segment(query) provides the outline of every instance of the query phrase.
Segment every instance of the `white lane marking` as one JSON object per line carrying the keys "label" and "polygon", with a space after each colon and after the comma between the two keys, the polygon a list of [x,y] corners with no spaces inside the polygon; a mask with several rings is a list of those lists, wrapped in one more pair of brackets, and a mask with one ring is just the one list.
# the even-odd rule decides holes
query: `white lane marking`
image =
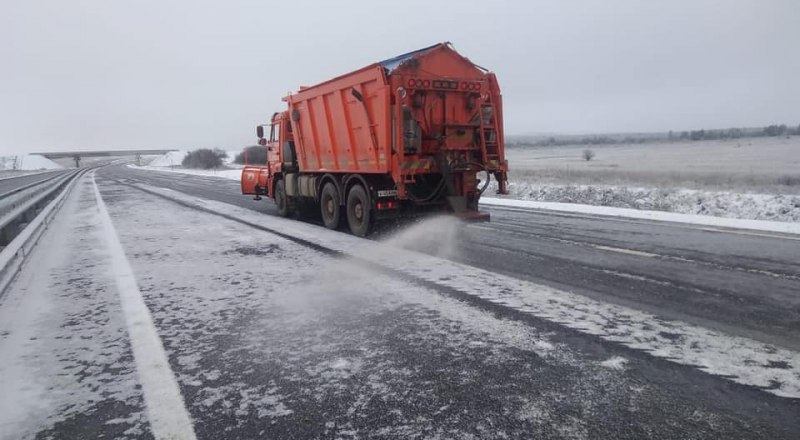
{"label": "white lane marking", "polygon": [[145,404],[153,435],[157,439],[179,439],[192,440],[196,439],[191,419],[187,410],[177,382],[169,364],[163,345],[152,320],[151,314],[144,301],[131,268],[115,230],[111,219],[92,172],[92,182],[110,256],[112,275],[114,276],[127,326],[139,378],[143,391]]}
{"label": "white lane marking", "polygon": [[611,247],[610,246],[596,245],[592,244],[591,246],[599,250],[603,250],[632,255],[652,258],[654,257],[658,257],[659,255],[642,251],[630,249]]}

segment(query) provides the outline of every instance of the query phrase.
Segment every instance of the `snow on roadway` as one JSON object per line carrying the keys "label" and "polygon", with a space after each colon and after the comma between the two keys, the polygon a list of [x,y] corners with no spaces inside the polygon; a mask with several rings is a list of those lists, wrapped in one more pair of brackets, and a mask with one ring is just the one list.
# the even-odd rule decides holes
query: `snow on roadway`
{"label": "snow on roadway", "polygon": [[138,437],[149,430],[141,391],[137,389],[138,381],[119,300],[110,269],[109,254],[105,244],[91,182],[85,179],[78,182],[14,282],[0,299],[0,431],[0,439],[51,438],[85,438],[100,430],[115,438]]}
{"label": "snow on roadway", "polygon": [[[594,424],[593,419],[629,409],[614,406],[636,387],[635,398],[645,400],[635,411],[657,411],[646,397],[653,390],[631,384],[620,373],[603,368],[597,360],[576,357],[574,351],[528,325],[497,318],[481,310],[404,281],[367,270],[357,262],[337,260],[283,238],[201,212],[190,210],[132,189],[99,182],[122,243],[126,249],[182,387],[198,432],[210,438],[280,438],[353,437],[355,433],[412,437],[485,438],[505,434],[516,438],[536,433],[549,437],[561,437],[553,428],[584,437]],[[580,421],[561,409],[565,404],[588,417]],[[650,416],[639,416],[638,424],[655,426]],[[143,202],[160,216],[142,215]],[[560,380],[541,380],[556,373]],[[481,400],[473,397],[481,389]]]}
{"label": "snow on roadway", "polygon": [[[685,398],[685,394],[629,376],[639,361],[582,352],[556,340],[536,326],[502,318],[427,288],[366,268],[361,259],[334,259],[278,236],[169,202],[99,178],[99,189],[190,412],[199,436],[209,438],[297,438],[374,436],[472,438],[502,437],[583,438],[640,438],[656,431],[668,438],[684,438],[688,419],[699,432],[780,438],[781,431],[762,426],[753,434],[748,415],[732,414]],[[0,438],[81,437],[148,438],[150,427],[112,265],[112,259],[91,180],[82,179],[18,279],[0,303]],[[491,299],[507,294],[506,300],[549,300],[562,293],[413,252],[373,243],[311,225],[260,215],[224,204],[197,199],[167,190],[159,191],[309,239],[403,271]],[[447,255],[453,225],[434,223],[395,239],[396,247],[409,240],[431,240]],[[568,296],[549,311],[595,306]],[[635,315],[619,327],[632,326],[649,317]],[[658,345],[648,329],[642,329],[642,340]],[[575,314],[553,319],[569,322],[586,318]],[[524,292],[506,291],[512,283]],[[781,359],[777,351],[764,362]]]}
{"label": "snow on roadway", "polygon": [[139,378],[144,395],[147,412],[153,434],[156,439],[171,439],[194,440],[195,436],[191,420],[187,412],[179,389],[171,369],[161,341],[153,324],[149,310],[144,302],[135,277],[118,238],[113,224],[95,181],[94,171],[92,173],[92,182],[101,224],[110,261],[109,271],[115,280],[127,326]]}
{"label": "snow on roadway", "polygon": [[[703,371],[743,384],[758,387],[770,393],[783,397],[800,398],[800,353],[779,348],[747,338],[732,336],[687,323],[662,319],[656,316],[627,307],[605,303],[581,296],[458,263],[397,248],[407,241],[439,243],[446,257],[448,231],[454,230],[453,225],[447,224],[437,229],[428,222],[424,228],[406,233],[388,245],[364,240],[345,234],[335,233],[310,224],[270,216],[269,227],[286,234],[307,240],[380,265],[507,307],[613,342],[680,364],[693,366]],[[177,193],[172,190],[141,185],[152,191],[257,224],[264,224],[264,215],[240,207]]]}
{"label": "snow on roadway", "polygon": [[[358,259],[333,258],[275,235],[202,212],[191,210],[131,188],[100,180],[100,187],[171,360],[199,434],[213,438],[266,437],[299,438],[376,436],[470,438],[506,437],[579,438],[637,438],[656,430],[666,437],[684,438],[687,418],[710,432],[744,433],[746,420],[715,411],[628,376],[627,361],[588,354],[551,339],[549,334],[527,323],[504,319],[431,289],[371,269]],[[393,248],[364,246],[365,240],[313,226],[256,214],[247,218],[320,243],[346,249],[350,253],[379,262],[398,254],[397,266],[405,266],[407,257],[419,258],[435,280],[464,276],[437,259]],[[415,239],[452,238],[450,223],[411,232]],[[240,216],[237,209],[162,189],[164,193]],[[158,216],[143,215],[144,203]]]}

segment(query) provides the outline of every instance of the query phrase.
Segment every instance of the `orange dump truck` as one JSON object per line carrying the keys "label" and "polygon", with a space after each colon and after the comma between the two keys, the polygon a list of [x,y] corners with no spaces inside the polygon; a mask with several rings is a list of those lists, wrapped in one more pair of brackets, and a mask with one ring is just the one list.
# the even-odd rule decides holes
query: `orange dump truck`
{"label": "orange dump truck", "polygon": [[268,149],[266,164],[246,164],[242,171],[242,193],[274,199],[281,216],[319,212],[326,227],[336,230],[344,219],[355,235],[366,236],[376,220],[434,211],[448,211],[465,219],[488,220],[489,215],[478,211],[478,200],[493,175],[498,182],[498,192],[505,193],[508,167],[504,154],[501,93],[494,74],[474,64],[456,52],[449,43],[442,43],[392,58],[298,91],[284,98],[288,108],[273,115],[270,123],[256,127],[260,145]]}

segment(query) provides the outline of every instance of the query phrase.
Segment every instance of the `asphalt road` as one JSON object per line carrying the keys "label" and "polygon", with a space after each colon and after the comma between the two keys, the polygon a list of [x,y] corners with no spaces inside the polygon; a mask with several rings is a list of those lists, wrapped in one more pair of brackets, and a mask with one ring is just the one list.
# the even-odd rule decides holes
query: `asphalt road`
{"label": "asphalt road", "polygon": [[[666,319],[679,320],[795,350],[800,349],[800,243],[792,236],[676,224],[546,212],[491,209],[492,221],[467,227],[452,258],[464,263],[609,302],[648,311]],[[520,320],[588,356],[604,357],[618,355],[631,359],[636,366],[632,381],[646,384],[655,393],[649,397],[654,405],[633,416],[606,407],[607,415],[591,421],[598,426],[591,437],[679,437],[692,438],[792,436],[800,431],[800,405],[797,400],[780,398],[700,372],[696,368],[680,366],[564,329],[545,321]],[[210,177],[142,171],[123,167],[101,169],[98,175],[127,182],[140,182],[275,215],[274,205],[267,200],[255,201],[238,193],[238,183]],[[692,423],[685,410],[711,412],[720,430],[707,431]],[[504,371],[483,378],[489,388],[509,391],[506,379],[519,375],[503,364]],[[556,383],[577,380],[568,373],[541,370],[541,377]],[[425,368],[447,361],[446,357],[436,358],[416,352],[410,354]],[[364,327],[364,321],[355,319],[358,324],[349,329],[363,336],[387,331],[378,327]],[[472,305],[506,319],[517,319],[507,311],[479,303]],[[543,392],[528,379],[515,378],[526,393]],[[653,427],[676,423],[687,423],[686,430],[662,430]],[[494,406],[480,408],[486,415],[503,408],[496,399]],[[410,324],[401,330],[410,338],[420,331]],[[489,400],[502,398],[484,388],[477,391]],[[609,425],[627,419],[624,430]],[[465,409],[464,402],[453,405],[471,413],[478,408]],[[461,365],[469,370],[482,367]],[[436,252],[420,246],[417,250]],[[422,326],[417,318],[408,320]],[[395,321],[407,318],[392,316]]]}
{"label": "asphalt road", "polygon": [[[689,225],[542,211],[522,211],[483,207],[493,215],[491,222],[469,227],[455,254],[459,261],[519,278],[570,290],[596,299],[630,306],[670,319],[676,319],[800,351],[800,237],[780,234],[732,230]],[[110,177],[134,179],[201,197],[241,206],[271,215],[277,215],[274,205],[266,199],[259,201],[240,195],[237,182],[217,178],[135,170],[126,166],[103,169],[99,174]]]}
{"label": "asphalt road", "polygon": [[[800,430],[800,399],[785,398],[583,332],[432,283],[427,284],[370,271],[291,240],[141,191],[125,183],[143,183],[264,213],[265,226],[275,212],[272,202],[240,196],[236,182],[213,178],[136,170],[118,166],[98,170],[97,184],[165,350],[198,438],[665,438],[796,438]],[[586,216],[493,209],[491,222],[465,227],[451,258],[476,267],[679,320],[797,350],[800,241],[789,237]],[[152,438],[152,418],[145,415],[145,401],[114,282],[114,271],[95,214],[98,210],[91,181],[85,178],[66,204],[51,232],[61,252],[39,252],[0,311],[0,316],[25,322],[23,331],[0,323],[0,344],[25,361],[4,371],[37,375],[36,385],[54,396],[57,423],[40,428],[35,438]],[[41,314],[36,320],[8,308],[16,304]],[[45,409],[36,415],[47,420]]]}

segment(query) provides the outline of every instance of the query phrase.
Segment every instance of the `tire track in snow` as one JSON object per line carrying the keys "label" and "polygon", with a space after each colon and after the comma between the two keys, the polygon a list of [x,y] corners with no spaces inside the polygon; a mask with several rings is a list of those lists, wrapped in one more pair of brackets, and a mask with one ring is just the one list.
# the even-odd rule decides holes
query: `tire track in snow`
{"label": "tire track in snow", "polygon": [[157,439],[175,439],[192,440],[196,438],[191,420],[173,372],[170,367],[162,342],[155,327],[149,310],[143,299],[131,267],[125,254],[95,180],[95,174],[92,172],[92,181],[100,217],[111,259],[111,265],[127,326],[136,366],[153,435]]}

